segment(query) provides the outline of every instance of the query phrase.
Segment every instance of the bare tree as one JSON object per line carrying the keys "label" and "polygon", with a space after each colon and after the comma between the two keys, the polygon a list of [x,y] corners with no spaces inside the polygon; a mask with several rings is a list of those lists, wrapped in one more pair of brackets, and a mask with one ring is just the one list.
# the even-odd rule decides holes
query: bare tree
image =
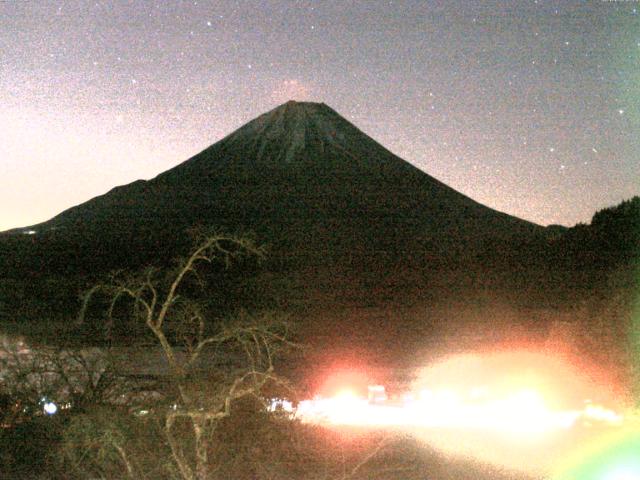
{"label": "bare tree", "polygon": [[8,427],[42,413],[44,402],[54,402],[59,406],[66,404],[74,405],[103,403],[116,396],[117,383],[115,371],[108,355],[96,349],[64,349],[66,348],[27,345],[23,340],[12,340],[5,337],[0,340],[0,392],[6,400],[2,422]]}
{"label": "bare tree", "polygon": [[[135,321],[143,323],[158,343],[168,366],[168,377],[174,391],[174,400],[164,414],[164,431],[173,461],[183,480],[205,480],[211,478],[210,455],[212,433],[221,420],[230,416],[234,403],[240,399],[250,397],[265,403],[263,392],[266,385],[280,383],[281,379],[275,375],[273,361],[276,354],[282,349],[289,346],[287,323],[273,313],[250,315],[245,312],[232,321],[211,321],[201,303],[189,297],[188,292],[194,282],[205,283],[199,272],[200,265],[217,261],[228,267],[234,259],[249,255],[260,258],[265,254],[263,249],[245,238],[215,234],[200,237],[191,253],[166,277],[160,269],[149,268],[138,274],[114,274],[107,282],[96,285],[84,296],[79,322],[83,322],[92,298],[99,292],[106,293],[109,300],[107,312],[107,324],[113,326],[120,303],[128,299],[131,315]],[[185,441],[185,430],[191,438]]]}

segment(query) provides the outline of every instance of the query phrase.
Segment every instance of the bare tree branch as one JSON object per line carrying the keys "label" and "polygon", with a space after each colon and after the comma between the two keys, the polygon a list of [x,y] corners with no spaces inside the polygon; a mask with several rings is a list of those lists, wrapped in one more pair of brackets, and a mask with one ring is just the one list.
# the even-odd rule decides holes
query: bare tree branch
{"label": "bare tree branch", "polygon": [[[202,238],[186,259],[180,262],[164,289],[157,277],[155,269],[147,269],[140,275],[126,277],[120,274],[114,275],[110,282],[94,286],[84,297],[79,322],[82,323],[92,297],[101,291],[109,296],[107,314],[109,325],[113,325],[117,305],[125,297],[132,300],[133,318],[142,320],[159,344],[169,367],[169,377],[178,394],[173,407],[166,415],[164,429],[173,460],[183,480],[205,480],[208,476],[209,463],[208,454],[211,434],[219,421],[231,415],[234,402],[246,397],[261,399],[262,391],[267,383],[280,381],[273,372],[273,354],[290,343],[277,330],[282,330],[270,316],[252,317],[245,312],[237,322],[218,325],[218,331],[207,334],[207,319],[200,304],[180,295],[187,276],[191,276],[201,285],[204,279],[198,272],[198,264],[220,261],[228,268],[232,260],[248,254],[261,258],[264,250],[245,238],[216,234]],[[246,356],[246,364],[239,363],[239,359],[231,354],[226,360],[228,364],[213,363],[219,371],[218,382],[210,386],[214,390],[205,394],[192,390],[197,365],[209,346],[215,352],[241,350]],[[188,455],[183,452],[175,436],[176,422],[180,419],[187,421],[191,426],[194,450]],[[181,346],[171,342],[174,337],[182,342]]]}

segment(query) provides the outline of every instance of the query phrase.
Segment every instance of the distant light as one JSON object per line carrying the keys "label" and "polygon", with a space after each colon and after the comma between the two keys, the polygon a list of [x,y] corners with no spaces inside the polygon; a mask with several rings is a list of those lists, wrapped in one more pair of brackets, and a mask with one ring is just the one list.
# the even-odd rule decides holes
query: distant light
{"label": "distant light", "polygon": [[381,385],[368,385],[368,398],[369,402],[374,403],[378,403],[386,401],[388,397],[387,396],[385,387]]}
{"label": "distant light", "polygon": [[277,398],[272,398],[268,410],[270,412],[282,412],[293,413],[294,411],[293,403],[285,399]]}
{"label": "distant light", "polygon": [[37,233],[35,230],[26,230],[22,232],[23,234],[28,235],[33,235]]}
{"label": "distant light", "polygon": [[588,404],[584,409],[583,416],[588,419],[591,419],[613,425],[618,425],[622,424],[623,420],[623,416],[609,409],[607,409],[599,405]]}
{"label": "distant light", "polygon": [[49,415],[51,415],[55,414],[58,410],[58,408],[56,404],[52,402],[45,402],[43,406],[44,412]]}

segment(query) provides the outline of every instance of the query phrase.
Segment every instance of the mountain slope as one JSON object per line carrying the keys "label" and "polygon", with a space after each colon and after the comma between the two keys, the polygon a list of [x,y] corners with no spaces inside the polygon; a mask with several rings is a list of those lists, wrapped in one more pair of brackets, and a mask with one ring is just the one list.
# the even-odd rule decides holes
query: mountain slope
{"label": "mountain slope", "polygon": [[65,241],[74,252],[70,261],[100,269],[147,262],[174,254],[176,245],[185,243],[184,230],[194,225],[211,225],[227,231],[254,232],[257,239],[270,245],[272,264],[287,269],[334,266],[374,275],[385,269],[404,270],[461,261],[459,257],[493,256],[508,243],[524,241],[539,236],[544,229],[535,225],[485,207],[443,184],[391,153],[324,104],[289,102],[258,117],[194,157],[148,181],[136,181],[63,212],[49,221],[28,228],[36,231],[38,242]]}

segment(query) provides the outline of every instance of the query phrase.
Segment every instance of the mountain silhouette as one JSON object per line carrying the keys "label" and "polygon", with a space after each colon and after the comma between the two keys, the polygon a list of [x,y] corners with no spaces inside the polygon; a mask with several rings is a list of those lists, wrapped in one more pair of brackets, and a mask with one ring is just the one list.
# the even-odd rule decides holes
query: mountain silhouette
{"label": "mountain silhouette", "polygon": [[[637,265],[638,198],[595,214],[592,225],[542,227],[480,205],[390,152],[324,104],[288,102],[260,116],[193,157],[150,180],[137,180],[65,211],[46,222],[0,234],[0,319],[26,319],[25,326],[73,319],[79,307],[77,294],[116,269],[136,270],[146,265],[167,266],[193,244],[187,231],[194,227],[251,235],[268,248],[266,262],[258,266],[249,261],[224,272],[214,267],[204,273],[214,287],[199,293],[210,314],[221,317],[243,308],[281,310],[293,316],[303,342],[316,348],[307,361],[312,365],[343,359],[391,365],[408,365],[425,355],[505,342],[541,341],[554,324],[576,316],[576,329],[596,339],[604,317],[615,333],[626,323],[619,319],[634,297],[636,270],[626,265]],[[126,321],[121,326],[121,338],[135,337]],[[101,338],[97,332],[77,338]],[[99,314],[93,327],[100,328]]]}
{"label": "mountain silhouette", "polygon": [[329,275],[365,276],[375,282],[387,276],[409,277],[427,268],[432,271],[468,261],[492,262],[512,256],[513,246],[542,235],[544,228],[484,206],[463,195],[391,153],[325,104],[290,101],[260,116],[188,160],[150,180],[137,180],[65,211],[46,222],[10,232],[35,231],[33,235],[12,235],[29,238],[30,249],[42,249],[40,255],[31,255],[31,269],[59,271],[87,270],[92,272],[159,262],[174,255],[177,248],[189,242],[184,230],[195,225],[212,226],[226,232],[251,232],[258,241],[268,244],[270,268],[282,271],[325,272]]}

